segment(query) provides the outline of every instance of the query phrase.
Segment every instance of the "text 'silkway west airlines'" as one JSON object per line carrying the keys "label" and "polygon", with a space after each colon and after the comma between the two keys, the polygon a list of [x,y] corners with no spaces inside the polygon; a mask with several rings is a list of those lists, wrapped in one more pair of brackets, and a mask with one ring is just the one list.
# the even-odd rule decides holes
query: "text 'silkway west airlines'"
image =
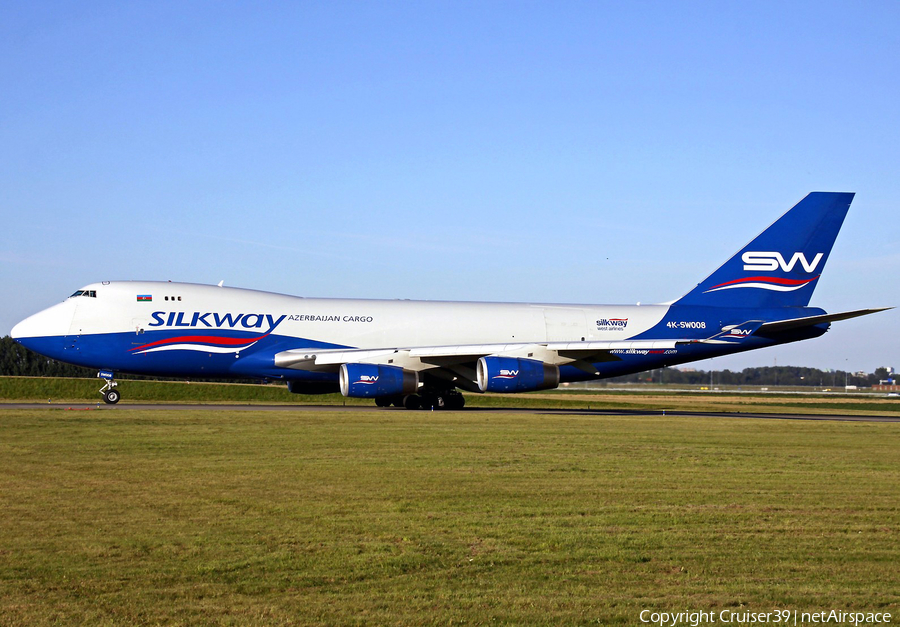
{"label": "text 'silkway west airlines'", "polygon": [[561,383],[605,378],[822,336],[833,322],[882,310],[862,309],[831,314],[808,305],[853,198],[853,193],[813,192],[806,197],[684,296],[668,304],[642,306],[312,299],[234,288],[165,282],[104,282],[84,286],[63,302],[25,319],[12,330],[13,337],[24,346],[53,359],[98,369],[107,382],[102,391],[109,404],[120,399],[115,372],[168,376],[284,380],[295,393],[341,392],[344,396],[373,398],[380,406],[462,408],[463,392],[519,392],[555,388]]}

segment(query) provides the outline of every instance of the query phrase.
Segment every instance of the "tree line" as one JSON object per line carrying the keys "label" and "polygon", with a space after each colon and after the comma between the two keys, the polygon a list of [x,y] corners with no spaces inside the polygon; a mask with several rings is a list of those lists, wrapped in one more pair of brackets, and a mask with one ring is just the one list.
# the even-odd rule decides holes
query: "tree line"
{"label": "tree line", "polygon": [[[615,383],[655,383],[692,385],[765,386],[770,385],[828,387],[838,387],[846,385],[855,385],[859,387],[868,387],[891,377],[886,368],[878,368],[875,372],[862,376],[858,374],[841,371],[825,371],[813,368],[789,366],[746,368],[739,372],[723,371],[683,370],[671,368],[658,369],[606,380]],[[36,354],[7,336],[0,339],[0,376],[88,377],[96,377],[97,370],[67,364]]]}
{"label": "tree line", "polygon": [[11,337],[7,336],[0,339],[0,376],[34,376],[57,377],[96,377],[97,371],[77,366],[66,364],[37,354],[14,341]]}
{"label": "tree line", "polygon": [[609,379],[608,382],[631,383],[652,383],[721,386],[802,386],[828,388],[850,386],[867,387],[892,378],[887,368],[880,367],[873,373],[853,373],[837,370],[827,371],[814,368],[791,366],[775,366],[771,367],[752,367],[736,372],[727,369],[722,371],[682,370],[674,368],[665,368]]}

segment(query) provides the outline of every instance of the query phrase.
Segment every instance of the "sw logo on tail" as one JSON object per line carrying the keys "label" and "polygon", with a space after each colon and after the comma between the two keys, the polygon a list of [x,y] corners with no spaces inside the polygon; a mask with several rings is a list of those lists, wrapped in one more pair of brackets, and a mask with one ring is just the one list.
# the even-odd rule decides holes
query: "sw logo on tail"
{"label": "sw logo on tail", "polygon": [[798,261],[807,273],[812,273],[820,262],[824,254],[820,252],[816,254],[811,263],[807,261],[806,256],[801,252],[795,252],[789,262],[785,262],[784,258],[781,253],[776,251],[770,252],[756,252],[748,251],[742,254],[741,258],[744,263],[744,271],[776,271],[780,268],[783,272],[790,272]]}

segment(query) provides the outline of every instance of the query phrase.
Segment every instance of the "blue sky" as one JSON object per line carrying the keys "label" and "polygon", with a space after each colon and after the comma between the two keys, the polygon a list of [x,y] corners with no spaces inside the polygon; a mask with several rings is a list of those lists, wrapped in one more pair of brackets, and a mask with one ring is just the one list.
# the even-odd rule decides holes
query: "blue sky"
{"label": "blue sky", "polygon": [[[900,304],[900,36],[900,3],[784,2],[411,2],[173,3],[11,2],[0,9],[0,290],[0,335],[27,315],[61,300],[81,285],[107,279],[154,279],[226,284],[307,296],[594,303],[661,302],[680,296],[811,190],[858,192],[812,304],[831,311]],[[858,370],[900,364],[894,311],[838,324],[822,339],[698,364],[700,368],[733,368],[777,363]]]}

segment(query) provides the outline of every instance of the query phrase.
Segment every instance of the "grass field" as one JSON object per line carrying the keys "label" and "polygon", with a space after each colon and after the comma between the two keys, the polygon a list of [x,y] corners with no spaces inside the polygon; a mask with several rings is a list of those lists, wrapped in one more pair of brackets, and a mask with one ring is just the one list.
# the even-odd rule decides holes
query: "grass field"
{"label": "grass field", "polygon": [[900,620],[900,452],[897,424],[684,418],[387,411],[380,412],[124,411],[15,410],[0,409],[0,624],[639,624],[640,610],[821,610],[890,611]]}

